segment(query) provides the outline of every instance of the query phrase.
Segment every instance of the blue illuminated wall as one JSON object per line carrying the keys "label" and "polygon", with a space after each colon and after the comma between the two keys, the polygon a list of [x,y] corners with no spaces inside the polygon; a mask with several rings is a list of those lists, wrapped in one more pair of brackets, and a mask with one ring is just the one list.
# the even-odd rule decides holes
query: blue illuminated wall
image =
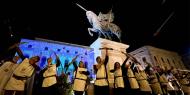
{"label": "blue illuminated wall", "polygon": [[[41,57],[40,61],[38,65],[39,65],[41,69],[45,68],[47,64],[47,58],[51,56],[53,59],[53,63],[55,63],[55,56],[53,52],[57,52],[56,53],[59,57],[61,61],[61,65],[57,68],[58,74],[59,76],[63,70],[64,72],[64,66],[69,62],[71,62],[72,58],[76,56],[78,54],[82,54],[76,59],[77,63],[81,60],[84,62],[88,69],[91,73],[91,77],[93,77],[94,73],[93,73],[94,55],[94,51],[92,48],[84,46],[72,44],[60,42],[50,40],[40,39],[33,40],[25,39],[21,39],[21,42],[26,42],[25,44],[21,44],[20,47],[24,54],[24,56],[29,58],[37,55]],[[67,72],[71,72],[72,76],[73,74],[74,66],[72,65],[71,64]]]}

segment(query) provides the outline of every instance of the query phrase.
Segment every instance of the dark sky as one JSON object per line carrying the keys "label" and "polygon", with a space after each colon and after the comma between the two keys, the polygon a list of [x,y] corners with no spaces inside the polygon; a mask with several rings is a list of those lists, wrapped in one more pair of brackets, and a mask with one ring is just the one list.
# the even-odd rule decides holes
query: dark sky
{"label": "dark sky", "polygon": [[[169,50],[176,51],[180,53],[185,53],[190,45],[189,17],[190,17],[188,8],[189,4],[188,0],[125,0],[64,0],[61,2],[52,1],[38,2],[23,2],[19,4],[12,3],[8,3],[2,4],[6,7],[1,8],[0,19],[0,25],[1,38],[0,42],[2,43],[1,51],[9,45],[16,41],[14,38],[11,43],[8,27],[10,24],[12,27],[12,31],[16,38],[28,38],[32,39],[36,37],[54,40],[77,44],[89,46],[93,41],[95,41],[97,37],[91,37],[88,33],[86,28],[91,27],[86,17],[85,12],[75,5],[76,2],[80,4],[87,9],[94,11],[97,15],[100,11],[104,13],[109,11],[113,7],[113,11],[115,15],[114,23],[121,27],[122,33],[122,42],[130,45],[129,51],[136,49],[144,45],[150,45],[161,48]],[[162,28],[157,36],[152,36],[172,12],[175,14],[171,17],[168,21]],[[10,19],[8,24],[7,19]]]}

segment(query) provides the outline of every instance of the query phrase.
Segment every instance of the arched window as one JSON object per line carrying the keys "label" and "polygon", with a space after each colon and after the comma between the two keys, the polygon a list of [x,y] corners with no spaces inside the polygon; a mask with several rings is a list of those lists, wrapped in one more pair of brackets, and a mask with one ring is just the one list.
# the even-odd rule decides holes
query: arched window
{"label": "arched window", "polygon": [[161,57],[162,62],[165,63],[164,59]]}
{"label": "arched window", "polygon": [[86,53],[85,51],[85,55],[88,55],[87,51]]}
{"label": "arched window", "polygon": [[157,63],[157,59],[155,55],[154,58]]}
{"label": "arched window", "polygon": [[173,60],[174,65],[175,65],[175,61]]}
{"label": "arched window", "polygon": [[57,49],[58,52],[62,51],[60,50],[62,49]]}
{"label": "arched window", "polygon": [[75,51],[75,54],[78,54],[78,51]]}
{"label": "arched window", "polygon": [[48,50],[48,47],[45,47],[44,50]]}
{"label": "arched window", "polygon": [[168,60],[167,58],[168,64],[170,64],[169,58]]}
{"label": "arched window", "polygon": [[183,68],[183,64],[179,59],[178,63],[180,67],[178,68]]}
{"label": "arched window", "polygon": [[28,48],[32,48],[32,45],[28,45]]}

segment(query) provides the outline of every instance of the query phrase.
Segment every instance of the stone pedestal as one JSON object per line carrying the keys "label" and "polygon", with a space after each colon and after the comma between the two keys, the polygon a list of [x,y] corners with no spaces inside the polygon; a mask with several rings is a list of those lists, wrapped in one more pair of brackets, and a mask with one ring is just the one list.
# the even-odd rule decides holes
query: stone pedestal
{"label": "stone pedestal", "polygon": [[115,50],[108,50],[109,59],[107,67],[108,77],[108,79],[111,87],[111,84],[113,87],[114,78],[112,73],[110,73],[110,69],[111,71],[114,67],[114,63],[117,62],[119,62],[122,66],[122,64],[126,57],[125,55],[120,52],[125,52],[126,54],[126,49],[130,46],[122,43],[121,43],[113,41],[112,41],[105,39],[99,38],[89,46],[92,48],[94,48],[94,55],[95,65],[96,63],[96,57],[99,56],[103,59],[105,58],[105,50],[99,50],[99,48],[104,48],[104,47],[108,48],[112,48]]}

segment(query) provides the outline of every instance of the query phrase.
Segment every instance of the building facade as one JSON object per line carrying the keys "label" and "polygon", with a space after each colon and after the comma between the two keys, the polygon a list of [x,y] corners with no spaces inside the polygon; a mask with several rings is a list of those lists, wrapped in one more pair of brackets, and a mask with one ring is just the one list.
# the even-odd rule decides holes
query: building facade
{"label": "building facade", "polygon": [[[38,64],[41,69],[45,68],[47,65],[47,58],[52,57],[53,65],[55,62],[55,55],[54,53],[59,56],[61,63],[61,64],[57,69],[57,74],[58,76],[62,74],[64,71],[66,74],[65,70],[65,66],[69,64],[73,58],[77,55],[79,55],[77,59],[76,60],[77,66],[79,62],[79,61],[83,61],[88,70],[91,72],[92,78],[94,74],[91,69],[92,69],[94,62],[93,57],[94,59],[94,50],[91,48],[87,46],[85,46],[73,44],[62,42],[55,41],[51,40],[36,38],[35,40],[25,39],[21,39],[21,43],[25,43],[19,46],[23,52],[24,56],[28,58],[32,58],[30,57],[38,55],[39,57],[40,55],[40,60],[39,64]],[[72,76],[73,74],[74,66],[72,65],[71,64],[68,68],[67,72],[70,72]]]}
{"label": "building facade", "polygon": [[148,62],[152,64],[152,66],[159,66],[164,69],[171,69],[171,67],[174,67],[175,69],[179,69],[183,70],[186,69],[186,68],[182,60],[181,56],[177,55],[179,54],[175,52],[162,49],[150,46],[144,46],[142,47],[137,49],[129,53],[130,54],[132,55],[145,67],[146,64],[143,62],[143,58],[145,58],[147,61]]}

